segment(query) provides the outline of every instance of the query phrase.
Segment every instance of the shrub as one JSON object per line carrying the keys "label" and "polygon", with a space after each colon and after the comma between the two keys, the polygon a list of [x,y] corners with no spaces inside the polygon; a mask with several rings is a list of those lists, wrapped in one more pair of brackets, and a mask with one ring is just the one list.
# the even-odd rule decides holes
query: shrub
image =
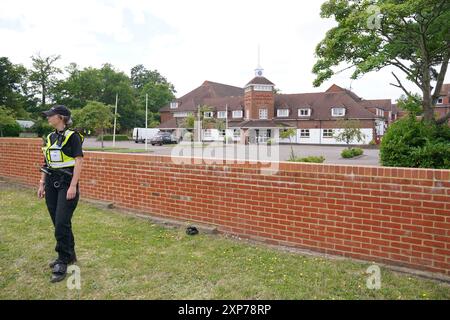
{"label": "shrub", "polygon": [[322,156],[311,156],[307,157],[302,157],[304,158],[296,157],[294,158],[289,160],[289,161],[294,162],[299,162],[316,163],[323,163],[325,160],[326,159]]}
{"label": "shrub", "polygon": [[441,169],[450,169],[450,128],[447,124],[439,125],[421,120],[417,120],[414,116],[409,116],[399,120],[391,125],[388,129],[381,143],[380,154],[382,166],[432,168]]}
{"label": "shrub", "polygon": [[19,137],[19,136],[22,131],[22,129],[20,125],[16,122],[13,123],[7,124],[3,126],[2,133],[4,137]]}
{"label": "shrub", "polygon": [[353,153],[351,149],[346,149],[341,152],[341,156],[344,158],[351,158],[353,157]]}
{"label": "shrub", "polygon": [[[129,139],[130,138],[126,135],[119,135],[121,134],[115,136],[115,138],[116,141],[128,141]],[[104,141],[112,141],[113,139],[113,135],[104,135],[103,138]],[[97,141],[99,141],[101,140],[101,136],[98,136],[97,139]]]}
{"label": "shrub", "polygon": [[341,152],[341,156],[344,158],[351,158],[362,155],[363,154],[363,150],[360,148],[353,148],[349,149],[346,149]]}
{"label": "shrub", "polygon": [[362,149],[360,148],[354,148],[353,149],[352,148],[353,154],[355,157],[358,156],[362,155],[364,153]]}

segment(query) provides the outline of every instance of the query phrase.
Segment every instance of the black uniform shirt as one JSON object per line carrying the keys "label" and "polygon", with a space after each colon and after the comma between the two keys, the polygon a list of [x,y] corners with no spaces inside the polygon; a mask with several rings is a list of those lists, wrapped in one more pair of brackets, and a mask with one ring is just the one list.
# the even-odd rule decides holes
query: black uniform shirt
{"label": "black uniform shirt", "polygon": [[[80,156],[83,157],[82,144],[80,135],[76,132],[69,137],[69,138],[66,144],[62,148],[62,152],[67,155],[73,158]],[[58,135],[54,129],[50,137],[51,145],[55,142],[58,137]],[[73,167],[67,167],[69,168],[64,168],[69,171],[73,172]],[[60,131],[61,134],[64,131]],[[44,159],[44,165],[45,163],[45,157]]]}

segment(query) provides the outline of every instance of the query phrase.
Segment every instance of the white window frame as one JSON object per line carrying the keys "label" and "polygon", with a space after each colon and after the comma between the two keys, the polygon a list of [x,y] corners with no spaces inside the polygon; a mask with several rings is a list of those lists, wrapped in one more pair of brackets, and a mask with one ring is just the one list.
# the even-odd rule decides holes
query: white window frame
{"label": "white window frame", "polygon": [[[260,120],[264,120],[268,119],[268,109],[266,108],[260,108],[258,114],[259,112],[259,118]],[[263,112],[263,116],[262,114]]]}
{"label": "white window frame", "polygon": [[310,129],[300,129],[300,138],[301,138],[305,139],[310,138]]}
{"label": "white window frame", "polygon": [[234,112],[233,110],[232,117],[235,118],[243,118],[243,111],[241,110],[235,110]]}
{"label": "white window frame", "polygon": [[178,104],[179,106],[178,102],[171,102],[170,105],[170,109],[178,109]]}
{"label": "white window frame", "polygon": [[220,119],[226,119],[227,117],[227,112],[225,111],[218,111],[217,114],[217,118]]}
{"label": "white window frame", "polygon": [[[333,107],[331,111],[332,116],[335,117],[341,117],[345,116],[346,112],[345,108],[341,107]],[[337,114],[336,111],[338,110],[342,110],[344,112],[341,114]]]}
{"label": "white window frame", "polygon": [[254,91],[262,91],[271,92],[272,90],[272,86],[270,85],[254,85]]}
{"label": "white window frame", "polygon": [[[298,117],[310,117],[311,115],[311,108],[300,108],[302,109],[298,109]],[[301,114],[303,110],[304,111],[307,110],[307,115],[303,115]]]}
{"label": "white window frame", "polygon": [[234,129],[233,133],[233,137],[236,138],[240,138],[240,129]]}
{"label": "white window frame", "polygon": [[444,97],[439,97],[437,101],[438,106],[439,105],[443,104]]}
{"label": "white window frame", "polygon": [[289,115],[289,109],[278,109],[277,112],[277,117],[288,117]]}
{"label": "white window frame", "polygon": [[376,108],[376,115],[382,117],[384,117],[384,110],[379,108]]}
{"label": "white window frame", "polygon": [[[324,138],[333,138],[334,134],[334,130],[332,129],[323,129],[322,136]],[[328,133],[327,135],[324,133]],[[331,132],[331,136],[330,134]]]}
{"label": "white window frame", "polygon": [[212,118],[214,117],[214,112],[212,111],[208,111],[204,112],[203,116],[205,117],[203,118],[209,118],[207,119]]}

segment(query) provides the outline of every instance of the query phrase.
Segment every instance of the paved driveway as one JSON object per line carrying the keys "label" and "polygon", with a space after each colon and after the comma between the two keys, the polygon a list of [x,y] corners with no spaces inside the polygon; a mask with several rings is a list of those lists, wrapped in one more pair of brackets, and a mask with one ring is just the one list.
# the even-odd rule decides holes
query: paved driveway
{"label": "paved driveway", "polygon": [[[306,145],[292,145],[295,155],[299,157],[316,156],[325,156],[325,163],[364,165],[380,165],[379,160],[379,149],[364,149],[364,155],[358,159],[350,160],[341,158],[340,153],[346,147],[340,146],[328,146]],[[148,149],[153,154],[170,155],[175,153],[179,153],[179,146],[174,145],[152,146],[149,143]],[[288,159],[291,151],[291,145],[281,145],[277,147],[272,147],[273,152],[279,151],[279,156],[275,155],[274,159],[283,161]],[[145,149],[145,145],[141,143],[136,144],[134,141],[116,141],[116,147],[138,149]],[[224,151],[223,146],[219,144],[214,146],[210,145],[207,153],[208,157],[214,157],[221,158]],[[95,138],[85,138],[84,147],[100,147],[100,142],[95,140]],[[246,152],[246,158],[253,159],[257,159],[257,154],[251,147]],[[230,145],[225,148],[227,154],[233,154],[233,146]],[[105,141],[104,143],[106,147],[112,147],[112,141]],[[201,153],[201,147],[196,147],[197,151]]]}

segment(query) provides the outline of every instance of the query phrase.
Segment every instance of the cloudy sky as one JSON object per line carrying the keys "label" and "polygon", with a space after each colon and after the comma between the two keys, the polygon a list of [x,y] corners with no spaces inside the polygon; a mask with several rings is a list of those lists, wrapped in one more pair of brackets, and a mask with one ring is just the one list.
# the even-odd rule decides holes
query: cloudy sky
{"label": "cloudy sky", "polygon": [[92,66],[99,67],[107,61],[126,73],[136,64],[143,64],[150,69],[156,69],[175,85],[177,96],[183,95],[207,80],[243,87],[253,76],[257,61],[257,47],[261,46],[261,63],[265,71],[265,76],[275,83],[282,93],[299,93],[325,90],[333,83],[350,88],[365,99],[387,98],[396,99],[402,94],[400,90],[389,85],[393,80],[389,70],[369,74],[353,82],[349,78],[349,73],[339,74],[318,88],[311,86],[314,76],[311,71],[315,59],[313,50],[329,28],[333,26],[333,21],[321,19],[319,15],[321,1],[280,0],[275,2],[263,0],[228,1],[202,0],[169,0],[161,1],[125,0],[31,1],[16,0],[0,2],[0,56],[8,56],[13,63],[21,63],[30,67],[30,56],[39,52],[43,55],[61,54],[62,58],[58,64],[62,67],[74,61],[82,67]]}

